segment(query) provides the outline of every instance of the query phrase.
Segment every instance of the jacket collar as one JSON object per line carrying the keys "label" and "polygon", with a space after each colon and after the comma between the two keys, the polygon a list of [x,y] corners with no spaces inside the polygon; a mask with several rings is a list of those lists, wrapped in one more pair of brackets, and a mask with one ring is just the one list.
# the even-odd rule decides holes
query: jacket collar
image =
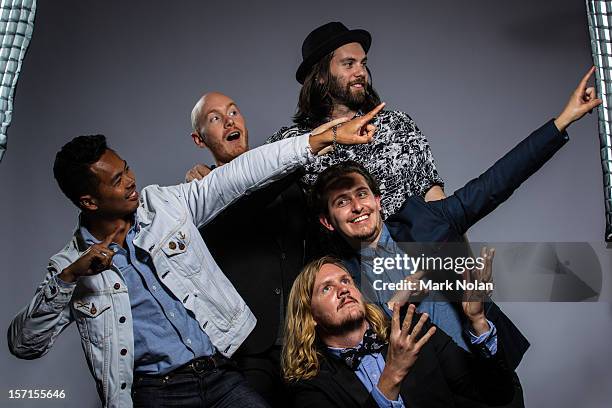
{"label": "jacket collar", "polygon": [[[369,397],[369,393],[357,376],[354,371],[349,368],[346,364],[339,359],[335,357],[328,351],[327,347],[321,344],[319,347],[323,357],[320,363],[320,370],[327,370],[332,374],[332,378],[339,388],[343,389],[348,396],[353,400],[355,404],[354,406],[362,406]],[[385,344],[381,352],[381,353],[386,360],[388,348],[388,344]]]}

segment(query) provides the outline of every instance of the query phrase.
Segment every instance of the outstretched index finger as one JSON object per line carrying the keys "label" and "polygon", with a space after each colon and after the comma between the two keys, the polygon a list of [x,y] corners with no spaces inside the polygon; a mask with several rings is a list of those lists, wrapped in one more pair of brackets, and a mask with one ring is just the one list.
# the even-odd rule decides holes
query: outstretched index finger
{"label": "outstretched index finger", "polygon": [[581,90],[585,89],[589,79],[595,71],[595,66],[592,66],[582,79],[579,84],[578,87],[579,90]]}
{"label": "outstretched index finger", "polygon": [[415,308],[414,304],[409,304],[407,313],[406,314],[403,321],[402,326],[401,332],[403,337],[408,337],[409,333],[409,329],[411,325],[416,307]]}
{"label": "outstretched index finger", "polygon": [[385,102],[383,102],[377,106],[372,110],[360,118],[364,119],[364,123],[366,123],[370,121],[384,108],[385,104]]}

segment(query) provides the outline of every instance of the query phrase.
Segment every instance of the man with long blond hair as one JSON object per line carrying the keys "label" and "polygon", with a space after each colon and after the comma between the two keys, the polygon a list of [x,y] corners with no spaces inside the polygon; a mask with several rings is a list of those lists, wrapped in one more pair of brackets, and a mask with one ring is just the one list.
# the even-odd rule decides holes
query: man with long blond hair
{"label": "man with long blond hair", "polygon": [[393,307],[393,316],[390,325],[383,311],[373,304],[365,303],[350,274],[339,260],[332,257],[325,257],[309,263],[296,279],[289,296],[285,328],[285,341],[282,356],[283,374],[292,389],[294,407],[426,407],[478,406],[480,400],[487,404],[503,404],[512,400],[513,392],[511,372],[499,357],[496,330],[486,319],[482,302],[464,302],[464,308],[470,308],[470,330],[479,340],[471,354],[458,347],[448,336],[428,322],[428,314],[416,315],[414,305],[409,306],[402,323],[400,323],[400,306],[396,303]]}

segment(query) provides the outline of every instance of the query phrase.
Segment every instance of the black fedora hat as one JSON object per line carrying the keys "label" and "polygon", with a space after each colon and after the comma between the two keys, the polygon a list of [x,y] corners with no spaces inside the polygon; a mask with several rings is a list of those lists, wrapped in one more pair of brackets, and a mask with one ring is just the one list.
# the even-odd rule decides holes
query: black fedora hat
{"label": "black fedora hat", "polygon": [[367,54],[371,44],[371,36],[368,31],[360,29],[350,30],[343,24],[339,22],[330,22],[315,29],[307,36],[302,45],[302,54],[303,60],[296,73],[296,79],[301,85],[313,66],[324,56],[338,48],[346,44],[354,42],[360,43]]}

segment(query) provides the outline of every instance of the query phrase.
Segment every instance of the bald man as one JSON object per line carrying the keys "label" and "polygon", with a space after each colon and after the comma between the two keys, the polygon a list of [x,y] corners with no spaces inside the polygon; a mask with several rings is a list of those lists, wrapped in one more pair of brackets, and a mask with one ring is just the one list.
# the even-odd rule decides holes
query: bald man
{"label": "bald man", "polygon": [[[297,182],[301,174],[293,174],[263,190],[257,191],[234,204],[200,231],[215,260],[233,284],[257,318],[257,325],[235,355],[238,365],[250,384],[273,406],[282,406],[284,388],[280,372],[281,330],[288,294],[295,278],[306,261],[308,227],[305,197]],[[228,96],[215,92],[204,94],[193,108],[191,118],[193,129],[192,138],[197,147],[210,149],[215,161],[215,165],[198,164],[186,174],[187,181],[204,177],[215,167],[222,166],[248,150],[248,130],[243,117],[236,103]]]}
{"label": "bald man", "polygon": [[[191,115],[191,120],[193,131],[191,135],[194,142],[199,148],[209,148],[215,160],[215,166],[224,165],[249,149],[248,144],[248,131],[243,118],[235,102],[226,95],[216,92],[211,92],[202,96],[193,108]],[[187,181],[200,178],[209,173],[211,168],[204,165],[199,165],[188,171]]]}

